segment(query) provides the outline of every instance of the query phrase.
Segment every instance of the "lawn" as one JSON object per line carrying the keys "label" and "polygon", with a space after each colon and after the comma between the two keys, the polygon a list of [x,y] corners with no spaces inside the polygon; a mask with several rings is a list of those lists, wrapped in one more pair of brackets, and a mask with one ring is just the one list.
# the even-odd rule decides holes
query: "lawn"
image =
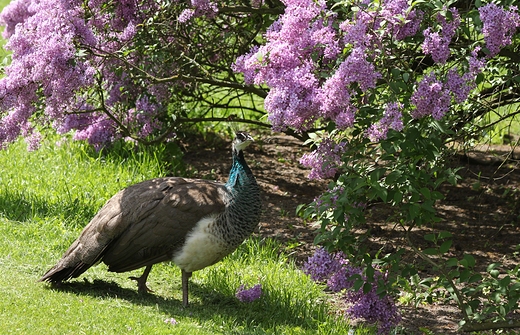
{"label": "lawn", "polygon": [[[332,310],[322,289],[298,269],[281,251],[276,243],[268,239],[252,239],[243,244],[237,251],[220,263],[195,273],[190,282],[190,307],[182,308],[180,270],[172,264],[160,264],[153,268],[148,284],[155,293],[142,296],[137,293],[136,284],[127,278],[140,272],[116,274],[107,272],[104,264],[93,267],[82,276],[59,289],[37,281],[42,274],[55,263],[84,226],[108,198],[127,185],[165,174],[165,153],[173,154],[166,147],[137,151],[127,147],[119,148],[107,153],[96,153],[84,144],[66,140],[57,145],[55,139],[44,141],[41,150],[28,152],[22,139],[0,153],[0,287],[3,297],[0,301],[0,327],[2,333],[23,334],[37,333],[56,334],[115,334],[124,333],[147,334],[349,334],[349,325]],[[261,298],[251,303],[240,302],[234,295],[240,284],[251,285],[262,284],[263,293]],[[368,329],[357,328],[356,334],[371,333]],[[173,166],[178,159],[172,155],[167,166]]]}

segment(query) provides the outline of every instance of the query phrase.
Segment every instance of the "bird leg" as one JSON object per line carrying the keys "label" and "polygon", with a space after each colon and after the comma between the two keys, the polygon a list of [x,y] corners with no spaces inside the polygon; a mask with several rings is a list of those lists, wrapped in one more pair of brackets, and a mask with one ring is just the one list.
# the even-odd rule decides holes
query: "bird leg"
{"label": "bird leg", "polygon": [[143,273],[140,277],[129,277],[129,279],[137,281],[138,287],[138,293],[142,294],[150,292],[154,292],[148,288],[146,284],[147,280],[147,278],[151,270],[152,266],[153,265],[147,265]]}
{"label": "bird leg", "polygon": [[183,270],[181,270],[182,272],[182,280],[183,300],[183,306],[186,307],[188,306],[188,283],[189,279],[192,275],[192,272],[187,272]]}

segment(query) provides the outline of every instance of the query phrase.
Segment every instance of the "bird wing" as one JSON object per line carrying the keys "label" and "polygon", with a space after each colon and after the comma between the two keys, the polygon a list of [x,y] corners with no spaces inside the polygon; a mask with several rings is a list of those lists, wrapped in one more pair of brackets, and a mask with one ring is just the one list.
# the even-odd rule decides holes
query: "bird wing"
{"label": "bird wing", "polygon": [[175,179],[175,183],[164,183],[161,188],[161,192],[165,195],[148,215],[138,219],[115,240],[105,252],[102,261],[108,265],[110,271],[123,272],[139,268],[146,265],[153,264],[171,259],[176,250],[182,246],[188,234],[200,220],[206,217],[218,215],[224,211],[226,203],[226,189],[224,185],[208,181],[183,179],[187,182],[179,185]]}
{"label": "bird wing", "polygon": [[222,184],[204,180],[171,177],[173,178],[159,178],[146,181],[133,185],[121,191],[112,197],[94,217],[66,252],[60,261],[39,280],[58,282],[78,276],[101,259],[106,263],[111,271],[122,272],[167,260],[182,243],[186,235],[200,219],[223,212],[226,205],[226,187]]}

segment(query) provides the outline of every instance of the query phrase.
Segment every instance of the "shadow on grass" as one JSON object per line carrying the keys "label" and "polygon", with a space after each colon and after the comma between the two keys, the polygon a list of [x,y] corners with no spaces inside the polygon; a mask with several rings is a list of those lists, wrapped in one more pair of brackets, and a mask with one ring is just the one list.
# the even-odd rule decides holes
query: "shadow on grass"
{"label": "shadow on grass", "polygon": [[46,201],[37,196],[30,194],[24,194],[23,191],[16,191],[3,190],[0,193],[0,216],[12,221],[27,221],[36,218],[60,217],[69,222],[87,224],[96,213],[92,205],[83,201],[78,198],[57,200],[53,202]]}
{"label": "shadow on grass", "polygon": [[[319,324],[326,321],[323,307],[316,306],[312,315],[302,315],[300,306],[288,306],[283,303],[283,299],[269,298],[264,297],[252,303],[241,303],[233,296],[225,295],[210,288],[190,281],[190,303],[188,307],[184,307],[181,300],[162,297],[153,293],[139,294],[136,289],[123,288],[114,282],[95,279],[92,283],[86,280],[62,283],[59,287],[48,286],[53,289],[97,298],[106,298],[123,299],[137,305],[157,307],[160,311],[173,317],[188,317],[203,320],[214,320],[218,316],[232,324],[243,326],[245,332],[249,328],[253,334],[260,328],[265,329],[272,329],[278,326],[300,327],[309,330],[318,330]],[[180,288],[172,287],[179,290],[181,296]]]}

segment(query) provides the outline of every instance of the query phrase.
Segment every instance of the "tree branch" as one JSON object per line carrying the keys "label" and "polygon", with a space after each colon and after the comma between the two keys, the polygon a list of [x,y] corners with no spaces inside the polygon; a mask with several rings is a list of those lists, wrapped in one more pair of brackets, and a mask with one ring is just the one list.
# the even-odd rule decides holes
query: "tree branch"
{"label": "tree branch", "polygon": [[520,321],[516,320],[516,321],[511,320],[509,321],[492,322],[476,323],[467,323],[460,329],[464,332],[468,332],[481,331],[495,329],[503,329],[520,328]]}
{"label": "tree branch", "polygon": [[209,122],[234,122],[252,124],[268,128],[272,126],[270,124],[259,121],[240,118],[236,117],[232,115],[228,117],[224,117],[192,118],[179,118],[175,121],[177,121],[180,123],[186,123]]}

